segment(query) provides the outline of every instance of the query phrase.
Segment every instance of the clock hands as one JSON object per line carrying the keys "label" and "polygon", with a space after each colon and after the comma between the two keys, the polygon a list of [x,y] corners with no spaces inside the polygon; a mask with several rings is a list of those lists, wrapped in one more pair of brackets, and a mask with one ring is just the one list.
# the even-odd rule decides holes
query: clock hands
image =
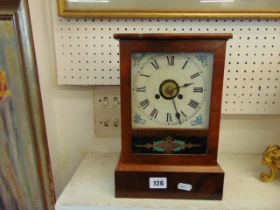
{"label": "clock hands", "polygon": [[[175,115],[178,120],[180,125],[181,125],[181,117],[180,119],[181,116],[177,109],[177,108],[173,97],[172,101],[175,109],[176,114],[175,112]],[[175,88],[179,90],[181,88],[188,87],[192,85],[193,84],[195,83],[186,83],[181,86],[178,86]],[[180,94],[178,95],[180,96]],[[182,98],[178,98],[180,99]]]}
{"label": "clock hands", "polygon": [[195,83],[185,83],[187,84],[183,84],[182,86],[179,86],[179,88],[191,86],[191,85]]}
{"label": "clock hands", "polygon": [[[172,103],[175,110],[175,115],[178,120],[180,125],[181,125],[181,115],[178,111],[175,101],[175,98],[178,98],[179,100],[183,99],[183,95],[178,92],[180,92],[180,88],[188,87],[194,84],[193,82],[191,83],[186,83],[181,86],[179,86],[177,82],[175,80],[169,79],[165,79],[167,80],[162,81],[158,89],[159,93],[156,93],[155,96],[156,99],[160,99],[161,97],[166,100],[172,100]],[[167,122],[169,121],[173,121],[171,119],[171,114],[169,113],[167,113]],[[139,88],[136,90],[142,91],[143,87]],[[186,115],[184,114],[183,114],[184,116]]]}
{"label": "clock hands", "polygon": [[176,114],[175,115],[178,120],[180,125],[181,125],[180,113],[178,112],[174,99],[172,99],[173,104],[175,109]]}
{"label": "clock hands", "polygon": [[181,86],[177,86],[173,88],[171,89],[174,90],[182,88],[191,86],[191,85],[195,83],[186,83]]}

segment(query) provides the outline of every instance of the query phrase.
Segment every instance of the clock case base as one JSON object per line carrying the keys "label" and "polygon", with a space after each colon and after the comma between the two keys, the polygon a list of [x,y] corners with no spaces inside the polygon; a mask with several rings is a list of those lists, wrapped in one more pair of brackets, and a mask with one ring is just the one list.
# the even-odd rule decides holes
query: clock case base
{"label": "clock case base", "polygon": [[[214,200],[221,200],[223,195],[224,172],[219,165],[209,166],[182,166],[146,165],[130,164],[118,163],[115,173],[115,196],[119,198],[159,198],[182,199],[191,199]],[[149,189],[149,177],[167,177],[167,189]],[[188,184],[192,186],[191,191],[177,189],[178,183]]]}

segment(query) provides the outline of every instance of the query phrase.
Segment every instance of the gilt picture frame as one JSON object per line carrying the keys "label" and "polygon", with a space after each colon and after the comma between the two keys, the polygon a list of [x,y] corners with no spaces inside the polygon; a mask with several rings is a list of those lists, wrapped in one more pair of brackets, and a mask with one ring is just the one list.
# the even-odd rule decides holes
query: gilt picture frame
{"label": "gilt picture frame", "polygon": [[54,210],[55,194],[46,133],[44,119],[37,69],[29,16],[28,0],[4,0],[0,5],[0,209],[6,210],[15,209],[28,210],[32,209],[43,210]]}
{"label": "gilt picture frame", "polygon": [[59,16],[66,17],[89,17],[112,18],[216,18],[271,18],[275,19],[280,18],[280,1],[276,0],[140,0],[142,1],[136,0],[57,0],[58,10]]}

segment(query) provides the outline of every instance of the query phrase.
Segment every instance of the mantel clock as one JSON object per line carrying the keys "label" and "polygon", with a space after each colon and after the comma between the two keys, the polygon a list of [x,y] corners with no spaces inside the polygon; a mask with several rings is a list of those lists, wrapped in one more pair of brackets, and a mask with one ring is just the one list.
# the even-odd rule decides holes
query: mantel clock
{"label": "mantel clock", "polygon": [[115,188],[117,197],[165,198],[216,199],[222,199],[224,173],[217,162],[217,158],[223,77],[225,59],[226,41],[233,36],[229,34],[115,34],[113,38],[120,39],[121,118],[122,130],[122,146],[121,155],[115,173]]}

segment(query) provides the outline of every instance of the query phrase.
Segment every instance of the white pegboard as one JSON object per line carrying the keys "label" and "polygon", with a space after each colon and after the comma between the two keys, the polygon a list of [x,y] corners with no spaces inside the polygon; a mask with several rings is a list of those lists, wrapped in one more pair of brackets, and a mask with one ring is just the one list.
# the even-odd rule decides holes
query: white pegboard
{"label": "white pegboard", "polygon": [[118,42],[112,38],[114,33],[232,33],[234,38],[228,41],[224,82],[223,107],[223,113],[230,114],[280,114],[280,41],[280,20],[266,19],[204,19],[199,20],[185,19],[70,19],[57,17],[55,20],[55,29],[56,51],[58,75],[58,83],[62,85],[119,85],[119,65]]}

